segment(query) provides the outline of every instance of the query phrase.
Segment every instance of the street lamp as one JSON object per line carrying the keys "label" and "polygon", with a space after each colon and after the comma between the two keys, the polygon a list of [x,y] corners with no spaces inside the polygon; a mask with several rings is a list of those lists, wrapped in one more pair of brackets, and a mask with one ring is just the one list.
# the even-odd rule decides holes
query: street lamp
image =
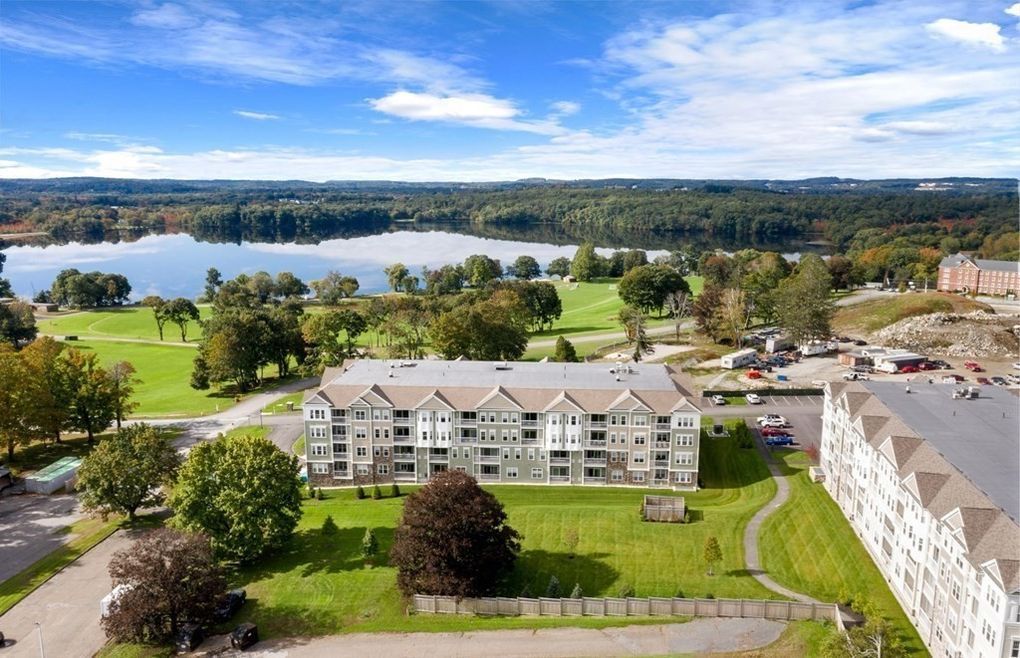
{"label": "street lamp", "polygon": [[41,658],[45,658],[45,652],[41,624],[40,622],[34,622],[37,629],[38,637],[39,650]]}

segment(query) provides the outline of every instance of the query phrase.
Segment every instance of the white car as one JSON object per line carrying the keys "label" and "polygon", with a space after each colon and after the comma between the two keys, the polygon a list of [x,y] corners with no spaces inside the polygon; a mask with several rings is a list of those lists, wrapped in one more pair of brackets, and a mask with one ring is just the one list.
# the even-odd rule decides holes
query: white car
{"label": "white car", "polygon": [[778,429],[789,427],[789,424],[784,420],[767,420],[760,424],[761,429],[772,428],[780,428]]}
{"label": "white car", "polygon": [[1015,369],[1020,370],[1020,362],[1016,362],[1011,366]]}
{"label": "white car", "polygon": [[710,398],[713,405],[722,406],[727,404],[727,400],[721,395],[714,395]]}
{"label": "white car", "polygon": [[755,405],[764,404],[759,395],[753,393],[749,393],[745,395],[745,399],[748,404]]}
{"label": "white car", "polygon": [[858,372],[850,372],[842,375],[843,380],[848,381],[868,381],[870,377],[866,374]]}

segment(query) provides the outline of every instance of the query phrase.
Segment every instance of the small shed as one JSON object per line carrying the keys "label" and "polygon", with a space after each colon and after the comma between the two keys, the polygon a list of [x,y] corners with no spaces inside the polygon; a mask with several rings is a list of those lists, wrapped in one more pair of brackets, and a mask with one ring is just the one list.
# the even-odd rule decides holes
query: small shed
{"label": "small shed", "polygon": [[823,468],[819,466],[810,466],[809,469],[809,474],[811,481],[817,483],[825,481],[825,472]]}
{"label": "small shed", "polygon": [[45,302],[33,302],[29,305],[37,312],[56,312],[60,309],[57,303]]}
{"label": "small shed", "polygon": [[684,496],[665,496],[645,495],[642,507],[644,521],[676,523],[681,523],[685,522],[686,509]]}
{"label": "small shed", "polygon": [[566,283],[575,283],[577,280],[575,276],[569,274],[562,277],[562,281]]}
{"label": "small shed", "polygon": [[841,365],[852,367],[859,366],[870,366],[873,362],[873,358],[859,350],[848,351],[850,352],[839,353],[838,360]]}
{"label": "small shed", "polygon": [[81,463],[81,459],[68,456],[58,460],[25,478],[25,487],[27,492],[43,494],[51,494],[64,487],[73,480]]}

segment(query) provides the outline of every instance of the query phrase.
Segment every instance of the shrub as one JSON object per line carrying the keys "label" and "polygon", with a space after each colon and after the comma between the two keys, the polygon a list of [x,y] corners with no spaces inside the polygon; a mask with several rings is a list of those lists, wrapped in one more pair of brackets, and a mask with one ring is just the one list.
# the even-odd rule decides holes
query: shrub
{"label": "shrub", "polygon": [[321,529],[321,533],[325,536],[332,536],[337,534],[339,530],[332,516],[328,514],[323,523]]}
{"label": "shrub", "polygon": [[360,500],[365,499],[366,495],[364,489],[361,485],[359,485],[356,490],[356,498]]}
{"label": "shrub", "polygon": [[545,594],[545,598],[561,598],[561,587],[559,579],[554,575],[552,575],[547,586]]}
{"label": "shrub", "polygon": [[373,500],[379,500],[383,498],[381,490],[378,485],[374,485],[372,495]]}
{"label": "shrub", "polygon": [[379,547],[377,538],[371,528],[367,528],[362,541],[361,550],[363,558],[367,561],[371,561],[378,553]]}
{"label": "shrub", "polygon": [[583,598],[583,591],[579,583],[576,583],[572,590],[569,598],[574,599],[578,599]]}
{"label": "shrub", "polygon": [[682,589],[678,589],[675,595],[675,598],[685,598],[685,594],[683,590]]}
{"label": "shrub", "polygon": [[324,495],[321,487],[319,487],[315,489],[315,499],[320,501],[324,499]]}
{"label": "shrub", "polygon": [[710,593],[708,593],[703,597],[706,599],[713,599],[715,598],[714,594]]}
{"label": "shrub", "polygon": [[635,595],[635,591],[632,585],[628,584],[624,584],[620,589],[618,593],[618,598],[625,598],[632,597]]}
{"label": "shrub", "polygon": [[401,496],[401,492],[397,483],[392,483],[391,488],[390,495],[395,498]]}
{"label": "shrub", "polygon": [[526,584],[519,595],[520,598],[534,598],[532,591],[529,584]]}

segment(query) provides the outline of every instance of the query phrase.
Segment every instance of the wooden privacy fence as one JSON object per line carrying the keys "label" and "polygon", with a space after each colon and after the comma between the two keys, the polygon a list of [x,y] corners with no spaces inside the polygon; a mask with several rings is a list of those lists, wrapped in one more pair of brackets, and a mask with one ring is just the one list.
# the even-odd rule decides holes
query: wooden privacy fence
{"label": "wooden privacy fence", "polygon": [[834,604],[738,599],[637,598],[519,598],[501,597],[465,598],[458,601],[454,596],[414,595],[412,604],[415,611],[421,613],[517,616],[678,616],[759,618],[782,620],[828,620],[840,623],[841,617],[838,607]]}

